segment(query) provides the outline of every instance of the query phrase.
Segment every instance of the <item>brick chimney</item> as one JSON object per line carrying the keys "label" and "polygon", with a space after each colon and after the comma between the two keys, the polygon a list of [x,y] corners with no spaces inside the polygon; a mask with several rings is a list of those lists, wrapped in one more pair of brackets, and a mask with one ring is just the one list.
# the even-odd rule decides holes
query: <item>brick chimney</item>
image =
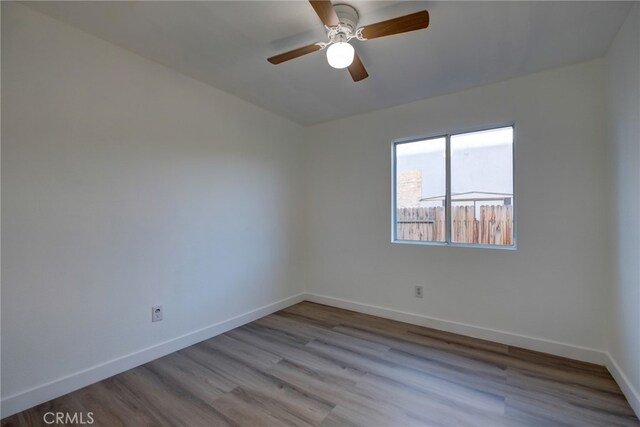
{"label": "brick chimney", "polygon": [[419,202],[422,196],[422,179],[420,170],[411,170],[398,172],[396,184],[397,184],[397,208],[417,207],[421,204]]}

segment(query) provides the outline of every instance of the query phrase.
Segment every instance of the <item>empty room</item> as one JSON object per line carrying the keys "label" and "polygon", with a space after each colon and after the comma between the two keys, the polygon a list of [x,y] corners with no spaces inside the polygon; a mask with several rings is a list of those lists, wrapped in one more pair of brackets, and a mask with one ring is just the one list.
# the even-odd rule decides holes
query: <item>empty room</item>
{"label": "empty room", "polygon": [[1,1],[1,149],[0,426],[258,426],[467,427],[640,426],[640,1],[241,1]]}

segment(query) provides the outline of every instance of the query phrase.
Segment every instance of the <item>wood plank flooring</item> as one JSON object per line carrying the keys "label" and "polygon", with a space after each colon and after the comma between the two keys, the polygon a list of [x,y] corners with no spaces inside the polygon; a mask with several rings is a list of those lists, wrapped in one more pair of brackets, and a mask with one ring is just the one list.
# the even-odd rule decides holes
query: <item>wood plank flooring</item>
{"label": "wood plank flooring", "polygon": [[43,415],[48,412],[93,413],[94,426],[395,426],[510,427],[531,426],[640,426],[639,422],[617,385],[604,367],[316,304],[304,302],[213,338],[2,420],[2,426],[44,426]]}

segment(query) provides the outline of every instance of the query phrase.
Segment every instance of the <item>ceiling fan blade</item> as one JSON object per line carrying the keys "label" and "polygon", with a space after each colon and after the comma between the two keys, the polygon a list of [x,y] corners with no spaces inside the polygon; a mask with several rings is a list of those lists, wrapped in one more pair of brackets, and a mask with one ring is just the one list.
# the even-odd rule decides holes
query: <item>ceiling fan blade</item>
{"label": "ceiling fan blade", "polygon": [[361,61],[359,55],[355,52],[353,63],[347,68],[354,82],[360,81],[368,77],[369,75]]}
{"label": "ceiling fan blade", "polygon": [[306,46],[289,51],[272,57],[268,58],[268,62],[275,65],[284,62],[288,61],[307,54],[315,52],[323,48],[318,44],[312,44],[307,46]]}
{"label": "ceiling fan blade", "polygon": [[427,11],[423,10],[415,13],[395,18],[369,25],[362,27],[362,36],[367,39],[373,39],[386,36],[408,32],[417,30],[427,28],[429,24],[429,15]]}
{"label": "ceiling fan blade", "polygon": [[334,9],[331,1],[327,0],[309,0],[309,2],[319,17],[323,24],[330,27],[338,25],[339,21],[338,17]]}

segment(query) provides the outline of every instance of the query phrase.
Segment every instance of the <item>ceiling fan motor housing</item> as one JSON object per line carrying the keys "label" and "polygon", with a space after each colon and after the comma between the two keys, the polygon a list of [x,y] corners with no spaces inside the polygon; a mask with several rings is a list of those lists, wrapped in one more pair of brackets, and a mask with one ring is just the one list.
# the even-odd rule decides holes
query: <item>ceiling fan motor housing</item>
{"label": "ceiling fan motor housing", "polygon": [[334,8],[339,20],[341,26],[349,30],[349,35],[354,34],[357,27],[359,16],[355,8],[349,5],[345,4],[335,4]]}

